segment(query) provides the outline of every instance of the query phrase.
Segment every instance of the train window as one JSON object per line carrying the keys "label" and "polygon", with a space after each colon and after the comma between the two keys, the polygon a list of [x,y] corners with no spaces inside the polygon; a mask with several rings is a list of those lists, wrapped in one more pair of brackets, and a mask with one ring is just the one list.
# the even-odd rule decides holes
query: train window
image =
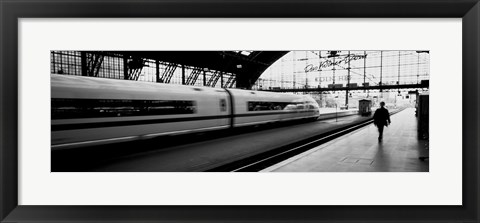
{"label": "train window", "polygon": [[220,111],[226,111],[226,100],[224,99],[220,99]]}
{"label": "train window", "polygon": [[297,104],[301,104],[302,103],[290,102],[292,103],[286,102],[270,102],[254,101],[250,101],[247,103],[247,107],[248,111],[263,111],[282,110],[294,110],[297,108]]}
{"label": "train window", "polygon": [[51,98],[51,111],[52,119],[90,118],[109,117],[136,116],[162,115],[185,114],[191,114],[196,113],[196,103],[193,101],[167,100],[129,100],[107,99],[71,99]]}

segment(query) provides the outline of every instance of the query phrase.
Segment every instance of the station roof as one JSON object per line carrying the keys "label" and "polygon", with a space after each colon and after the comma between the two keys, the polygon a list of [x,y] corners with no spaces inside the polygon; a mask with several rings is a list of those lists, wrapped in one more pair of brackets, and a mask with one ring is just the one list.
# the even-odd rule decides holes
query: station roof
{"label": "station roof", "polygon": [[167,62],[181,64],[188,66],[198,67],[213,70],[236,74],[238,83],[248,88],[255,82],[266,69],[276,61],[289,52],[287,51],[122,51],[121,53],[127,56],[152,59]]}

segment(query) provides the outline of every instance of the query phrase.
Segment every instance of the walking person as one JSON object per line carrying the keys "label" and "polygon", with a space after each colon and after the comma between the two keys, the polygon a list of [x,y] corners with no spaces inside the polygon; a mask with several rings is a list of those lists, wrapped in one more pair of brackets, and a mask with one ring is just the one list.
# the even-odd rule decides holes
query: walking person
{"label": "walking person", "polygon": [[378,128],[379,134],[378,141],[381,142],[383,137],[383,133],[384,127],[389,125],[391,122],[389,112],[384,106],[385,106],[385,103],[384,102],[380,102],[380,105],[381,107],[375,111],[373,119],[374,119],[374,125]]}

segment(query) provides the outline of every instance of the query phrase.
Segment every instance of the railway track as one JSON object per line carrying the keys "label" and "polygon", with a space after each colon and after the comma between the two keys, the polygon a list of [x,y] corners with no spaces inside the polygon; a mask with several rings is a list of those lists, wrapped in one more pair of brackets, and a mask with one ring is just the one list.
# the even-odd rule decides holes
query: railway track
{"label": "railway track", "polygon": [[[232,162],[206,171],[207,172],[257,172],[294,156],[309,150],[320,145],[349,133],[373,123],[373,118],[368,119],[368,120],[328,132],[297,142],[261,153],[244,159]],[[404,108],[391,112],[390,115],[393,115],[402,111]]]}

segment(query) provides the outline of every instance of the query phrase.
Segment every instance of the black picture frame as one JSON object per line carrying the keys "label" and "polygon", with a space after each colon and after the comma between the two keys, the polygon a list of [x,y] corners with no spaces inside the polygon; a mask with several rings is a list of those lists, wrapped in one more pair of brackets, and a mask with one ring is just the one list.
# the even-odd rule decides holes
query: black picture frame
{"label": "black picture frame", "polygon": [[[477,0],[366,0],[270,0],[248,1],[224,0],[146,0],[142,1],[126,0],[113,1],[73,0],[0,0],[1,29],[0,122],[0,222],[171,222],[364,222],[479,222],[479,187],[479,165],[480,161],[478,149],[479,105],[479,26],[480,6]],[[265,18],[269,17],[304,18],[322,17],[421,18],[462,18],[462,50],[463,138],[463,205],[458,206],[219,206],[18,206],[18,157],[17,153],[18,125],[18,79],[17,75],[18,53],[18,18],[84,18],[185,17],[208,17],[217,18],[236,17]],[[444,109],[454,109],[446,103]]]}

